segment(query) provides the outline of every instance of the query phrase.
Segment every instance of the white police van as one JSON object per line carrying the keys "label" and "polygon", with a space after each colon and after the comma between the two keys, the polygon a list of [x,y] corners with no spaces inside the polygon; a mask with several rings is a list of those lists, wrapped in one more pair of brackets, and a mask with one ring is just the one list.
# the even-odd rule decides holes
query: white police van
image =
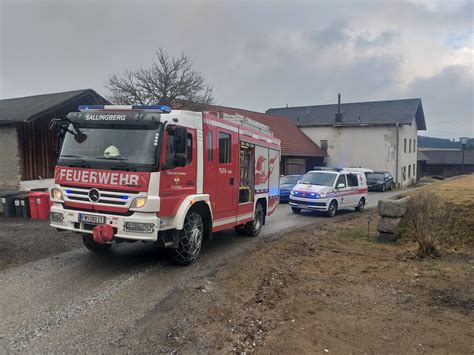
{"label": "white police van", "polygon": [[343,209],[354,208],[358,211],[363,211],[364,207],[367,202],[368,187],[365,174],[359,171],[348,169],[339,169],[321,168],[321,169],[310,171],[303,176],[297,185],[296,184],[290,193],[289,203],[294,213],[300,213],[302,209],[309,210],[324,211],[328,216],[333,217],[336,213],[338,209]]}

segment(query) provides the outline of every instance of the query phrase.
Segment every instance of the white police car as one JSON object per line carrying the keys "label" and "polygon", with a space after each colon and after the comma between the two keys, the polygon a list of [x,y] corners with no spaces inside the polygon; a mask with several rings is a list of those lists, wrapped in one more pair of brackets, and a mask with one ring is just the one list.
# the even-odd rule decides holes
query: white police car
{"label": "white police car", "polygon": [[330,217],[334,216],[338,209],[354,208],[358,211],[362,211],[368,200],[367,197],[368,191],[366,177],[364,173],[359,171],[354,171],[350,169],[333,169],[325,168],[323,169],[310,171],[303,176],[297,185],[296,184],[290,193],[289,203],[294,213],[300,213],[302,209],[310,210],[323,211]]}

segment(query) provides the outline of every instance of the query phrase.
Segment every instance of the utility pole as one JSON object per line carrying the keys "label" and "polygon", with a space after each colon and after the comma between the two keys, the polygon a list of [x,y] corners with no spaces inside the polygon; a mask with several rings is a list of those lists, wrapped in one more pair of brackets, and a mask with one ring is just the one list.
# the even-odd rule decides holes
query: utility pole
{"label": "utility pole", "polygon": [[460,141],[462,145],[462,160],[461,171],[461,175],[465,174],[464,173],[464,161],[465,151],[465,147],[467,143],[467,137],[460,137]]}

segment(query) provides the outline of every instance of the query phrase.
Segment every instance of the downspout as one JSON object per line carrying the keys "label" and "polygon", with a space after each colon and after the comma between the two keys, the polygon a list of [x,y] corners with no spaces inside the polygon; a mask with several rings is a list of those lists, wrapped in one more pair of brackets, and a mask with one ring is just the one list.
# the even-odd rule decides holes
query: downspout
{"label": "downspout", "polygon": [[397,187],[399,184],[399,124],[397,121],[396,126],[396,141],[397,139],[396,148],[396,179]]}

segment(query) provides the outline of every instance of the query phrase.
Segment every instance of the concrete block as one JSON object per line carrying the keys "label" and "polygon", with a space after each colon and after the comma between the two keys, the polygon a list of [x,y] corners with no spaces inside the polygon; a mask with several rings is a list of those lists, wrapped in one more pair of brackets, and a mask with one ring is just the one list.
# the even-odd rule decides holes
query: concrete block
{"label": "concrete block", "polygon": [[396,200],[386,199],[382,199],[378,201],[378,215],[384,217],[388,217],[397,218],[402,217],[405,215],[407,208],[407,204],[410,197],[406,197],[401,199]]}
{"label": "concrete block", "polygon": [[380,232],[387,233],[396,234],[398,233],[398,229],[401,219],[402,218],[381,217],[378,218],[378,223],[377,230]]}

